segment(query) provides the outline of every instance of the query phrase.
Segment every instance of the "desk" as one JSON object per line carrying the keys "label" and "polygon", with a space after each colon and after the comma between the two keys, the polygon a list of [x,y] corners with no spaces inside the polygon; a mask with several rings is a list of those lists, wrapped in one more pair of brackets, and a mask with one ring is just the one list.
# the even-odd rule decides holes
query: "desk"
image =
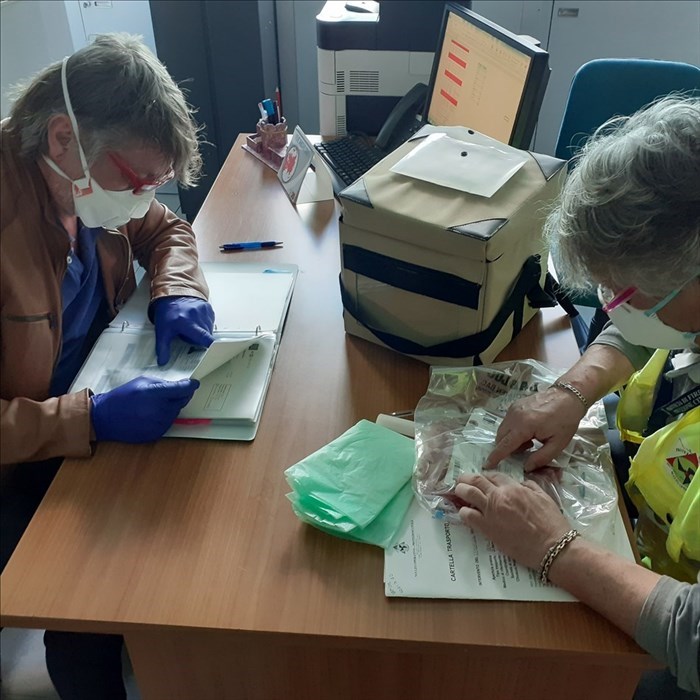
{"label": "desk", "polygon": [[[91,460],[66,460],[2,577],[2,625],[123,633],[144,700],[322,700],[471,698],[477,700],[629,698],[650,658],[620,631],[581,604],[386,599],[382,590],[383,552],[378,548],[333,538],[298,522],[288,502],[283,470],[342,433],[360,419],[414,406],[427,387],[427,366],[344,334],[338,284],[339,260],[336,204],[329,202],[292,208],[272,171],[241,149],[240,136],[195,222],[202,260],[223,260],[217,245],[226,240],[283,239],[284,249],[228,255],[231,260],[298,263],[300,271],[258,435],[252,444],[172,439],[149,445],[101,444]],[[578,357],[567,319],[559,308],[535,317],[500,358],[534,357],[564,368]]]}

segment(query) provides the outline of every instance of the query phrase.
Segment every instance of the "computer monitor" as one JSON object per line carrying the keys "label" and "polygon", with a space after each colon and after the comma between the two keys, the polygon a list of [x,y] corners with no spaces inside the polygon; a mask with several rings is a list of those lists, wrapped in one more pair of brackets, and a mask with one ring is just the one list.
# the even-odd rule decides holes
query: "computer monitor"
{"label": "computer monitor", "polygon": [[448,3],[445,9],[430,81],[423,121],[438,126],[465,126],[518,148],[529,149],[549,76],[548,53],[539,47],[459,5]]}

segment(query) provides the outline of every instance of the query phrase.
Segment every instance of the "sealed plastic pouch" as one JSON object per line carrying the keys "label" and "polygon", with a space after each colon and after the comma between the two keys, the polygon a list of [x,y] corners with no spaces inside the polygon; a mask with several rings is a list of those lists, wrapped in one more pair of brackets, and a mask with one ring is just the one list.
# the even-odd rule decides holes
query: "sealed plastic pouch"
{"label": "sealed plastic pouch", "polygon": [[[531,359],[469,368],[433,367],[427,392],[420,401],[415,412],[416,442],[416,462],[413,483],[419,501],[437,517],[457,522],[459,503],[453,493],[458,476],[467,473],[479,473],[494,445],[497,430],[510,405],[517,399],[548,388],[561,374]],[[526,478],[536,481],[555,501],[574,527],[598,540],[609,529],[617,506],[617,491],[606,439],[600,427],[605,423],[603,405],[598,401],[587,413],[567,449],[546,468],[525,474],[524,465],[529,453],[517,453],[502,461],[498,469],[521,481]]]}

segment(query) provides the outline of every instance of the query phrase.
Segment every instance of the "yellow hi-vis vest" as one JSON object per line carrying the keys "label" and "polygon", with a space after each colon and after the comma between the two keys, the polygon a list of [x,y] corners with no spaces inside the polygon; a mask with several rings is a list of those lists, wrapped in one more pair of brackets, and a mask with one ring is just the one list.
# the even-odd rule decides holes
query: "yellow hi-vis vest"
{"label": "yellow hi-vis vest", "polygon": [[640,445],[632,461],[626,487],[640,514],[635,530],[641,555],[649,560],[652,569],[678,579],[693,582],[697,580],[700,563],[700,478],[695,478],[700,458],[700,407],[696,407],[647,437],[642,434],[652,411],[659,381],[669,354],[668,350],[658,350],[643,368],[631,378],[621,397],[617,412],[617,421],[622,439]]}

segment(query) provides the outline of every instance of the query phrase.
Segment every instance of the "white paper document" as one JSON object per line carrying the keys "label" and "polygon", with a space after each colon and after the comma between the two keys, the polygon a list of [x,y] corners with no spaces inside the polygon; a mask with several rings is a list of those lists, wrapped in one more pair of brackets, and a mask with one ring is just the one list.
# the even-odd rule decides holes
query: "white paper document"
{"label": "white paper document", "polygon": [[[391,167],[391,171],[396,173],[442,186],[485,197],[491,197],[528,161],[528,154],[477,132],[465,129],[456,138],[454,130],[451,134],[434,131],[423,137],[423,142]],[[422,129],[412,140],[424,131]]]}
{"label": "white paper document", "polygon": [[[253,263],[200,263],[209,288],[209,301],[215,311],[215,331],[246,334],[276,332],[285,314],[294,285],[297,269],[295,265],[264,265]],[[141,328],[153,327],[145,316],[150,300],[150,286],[146,277],[110,325]]]}
{"label": "white paper document", "polygon": [[162,367],[157,364],[155,349],[155,331],[147,316],[150,293],[150,280],[145,276],[125,306],[99,338],[71,387],[71,392],[89,388],[96,393],[107,392],[139,376],[146,376],[171,381],[194,377],[201,384],[166,436],[251,440],[256,434],[298,268],[292,265],[278,265],[273,268],[258,264],[236,263],[203,263],[201,267],[210,289],[210,302],[215,312],[214,343],[208,348],[196,347],[177,338],[171,343],[171,360]]}
{"label": "white paper document", "polygon": [[[524,567],[500,552],[485,538],[463,525],[433,518],[415,499],[407,515],[404,527],[392,547],[385,550],[384,582],[386,597],[399,597],[512,600],[531,601],[574,601],[575,597],[550,584],[544,585],[539,580],[537,572]],[[634,558],[619,510],[613,525],[602,544],[633,562]]]}
{"label": "white paper document", "polygon": [[[276,346],[275,338],[271,335],[238,340],[226,339],[212,345],[209,350],[222,350],[226,351],[214,360],[215,368],[208,367],[202,368],[206,355],[193,374],[193,378],[199,378],[201,384],[191,400],[179,414],[180,419],[206,419],[235,422],[246,421],[256,422],[260,416],[264,395],[260,389],[267,386],[268,373],[271,369]],[[202,377],[197,377],[198,370]]]}
{"label": "white paper document", "polygon": [[221,339],[215,341],[209,349],[192,346],[177,338],[172,342],[170,360],[166,365],[158,366],[155,355],[153,335],[126,329],[122,332],[112,333],[102,342],[97,343],[72,386],[74,392],[90,387],[95,393],[104,393],[142,375],[172,381],[193,378],[202,381],[213,371],[236,357],[257,340],[255,336]]}

